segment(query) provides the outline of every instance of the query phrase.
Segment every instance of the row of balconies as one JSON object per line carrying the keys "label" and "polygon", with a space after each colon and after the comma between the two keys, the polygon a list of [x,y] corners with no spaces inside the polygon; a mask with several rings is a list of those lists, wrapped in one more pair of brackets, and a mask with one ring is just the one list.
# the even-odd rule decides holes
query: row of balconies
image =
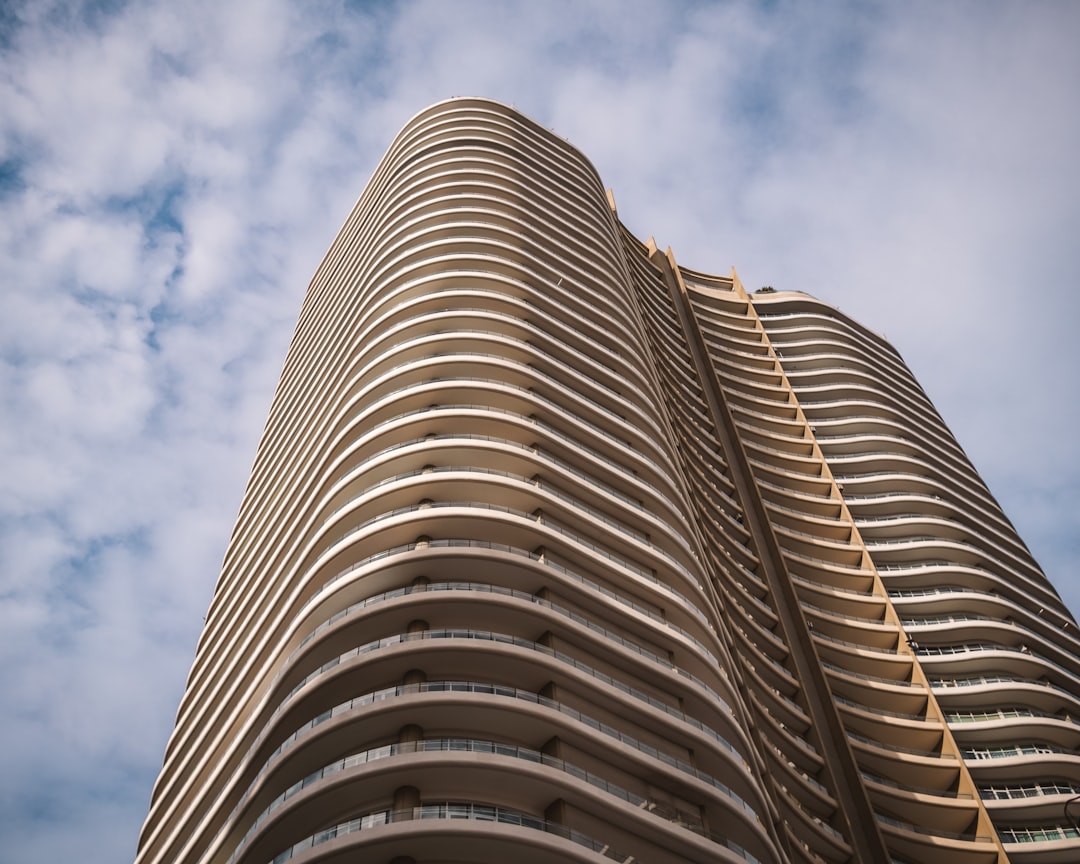
{"label": "row of balconies", "polygon": [[[942,720],[927,719],[928,691],[911,681],[912,656],[896,653],[900,638],[899,626],[880,617],[852,616],[851,612],[872,610],[883,616],[887,601],[880,597],[870,605],[863,598],[874,597],[874,574],[864,569],[864,547],[854,541],[854,527],[849,520],[837,520],[832,488],[819,460],[808,448],[810,439],[792,411],[789,392],[772,381],[765,384],[739,375],[724,378],[736,418],[750,442],[750,461],[772,517],[774,533],[792,570],[805,574],[799,592],[821,657],[830,675],[845,727],[875,749],[875,756],[856,755],[863,767],[867,787],[894,849],[914,849],[911,838],[893,838],[889,834],[924,833],[931,824],[933,835],[964,841],[969,854],[986,855],[992,841],[972,834],[977,810],[970,795],[966,804],[954,797],[952,807],[942,805],[959,776],[955,761],[949,771],[937,773],[941,782],[933,789],[903,781],[903,762],[909,749],[921,752],[924,759],[941,760]],[[754,355],[741,339],[733,352],[729,345],[718,349],[726,366],[761,365],[747,358]],[[769,439],[775,435],[781,444],[770,447]],[[861,683],[850,687],[845,683],[853,678]]]}

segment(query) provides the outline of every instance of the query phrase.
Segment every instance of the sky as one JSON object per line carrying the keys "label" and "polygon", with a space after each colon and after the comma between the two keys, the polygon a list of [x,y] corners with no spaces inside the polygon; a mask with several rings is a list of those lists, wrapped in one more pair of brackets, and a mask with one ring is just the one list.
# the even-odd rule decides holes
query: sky
{"label": "sky", "polygon": [[1080,446],[1080,348],[1080,169],[1080,4],[1049,2],[583,2],[457,2],[6,0],[0,6],[0,811],[0,864],[131,861],[199,633],[307,283],[393,136],[413,114],[446,97],[479,94],[511,104],[582,149],[614,193],[622,220],[641,239],[652,236],[690,268],[726,275],[734,265],[746,286],[808,291],[888,337],[897,347],[1073,611],[1080,610]]}

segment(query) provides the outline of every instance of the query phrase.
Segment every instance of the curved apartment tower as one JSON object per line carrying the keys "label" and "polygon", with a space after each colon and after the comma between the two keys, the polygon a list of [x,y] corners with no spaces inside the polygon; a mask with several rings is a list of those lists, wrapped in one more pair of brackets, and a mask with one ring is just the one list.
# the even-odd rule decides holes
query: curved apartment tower
{"label": "curved apartment tower", "polygon": [[310,283],[140,839],[137,864],[268,864],[288,861],[457,862],[899,862],[908,864],[1076,861],[1080,839],[1066,806],[1080,789],[1080,649],[1073,620],[894,350],[842,314],[800,293],[746,293],[736,279],[694,273],[623,229],[593,167],[567,143],[505,106],[463,98],[424,110],[400,132]]}

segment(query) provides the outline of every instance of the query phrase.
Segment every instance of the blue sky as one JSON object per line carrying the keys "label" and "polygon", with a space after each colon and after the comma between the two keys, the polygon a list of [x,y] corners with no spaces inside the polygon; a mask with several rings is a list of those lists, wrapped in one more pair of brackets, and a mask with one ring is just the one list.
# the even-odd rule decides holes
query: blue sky
{"label": "blue sky", "polygon": [[734,264],[746,285],[810,291],[894,342],[1073,610],[1080,609],[1077,557],[1080,487],[1077,326],[1080,322],[1080,115],[1078,109],[1080,5],[1063,3],[547,2],[351,2],[264,0],[93,3],[9,0],[0,11],[0,631],[0,862],[129,861],[306,284],[392,137],[412,114],[453,95],[487,95],[514,105],[577,145],[596,165],[631,231],[673,247],[679,262],[723,274]]}

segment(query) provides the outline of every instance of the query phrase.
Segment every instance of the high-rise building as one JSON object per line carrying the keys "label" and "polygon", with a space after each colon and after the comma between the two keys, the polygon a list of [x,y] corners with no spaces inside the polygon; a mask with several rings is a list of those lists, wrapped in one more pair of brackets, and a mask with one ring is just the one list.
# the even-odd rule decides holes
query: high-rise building
{"label": "high-rise building", "polygon": [[504,105],[459,98],[419,113],[396,138],[309,286],[140,839],[137,864],[268,864],[272,862],[861,862],[1045,864],[1080,861],[1080,663],[1075,622],[897,353],[880,337],[809,295],[765,289],[749,294],[736,278],[694,272],[622,227],[593,167],[572,146]]}

